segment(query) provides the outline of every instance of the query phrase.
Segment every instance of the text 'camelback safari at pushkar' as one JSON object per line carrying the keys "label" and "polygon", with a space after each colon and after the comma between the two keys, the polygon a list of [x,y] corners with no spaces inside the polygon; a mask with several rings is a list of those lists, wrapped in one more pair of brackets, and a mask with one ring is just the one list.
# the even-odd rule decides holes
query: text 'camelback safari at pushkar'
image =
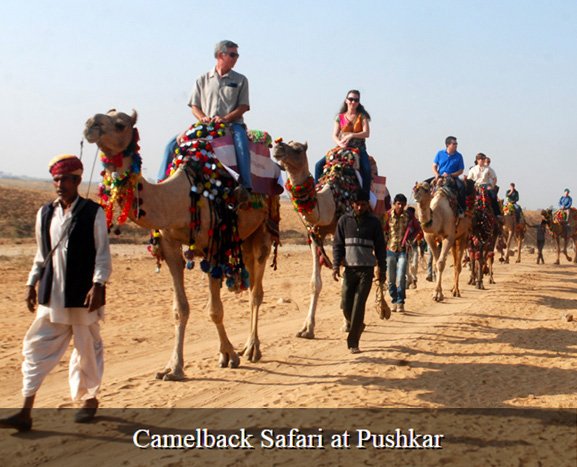
{"label": "text 'camelback safari at pushkar'", "polygon": [[325,433],[321,427],[315,431],[309,429],[305,432],[298,428],[293,428],[289,430],[277,431],[271,428],[265,428],[258,432],[258,438],[244,428],[232,433],[224,433],[212,432],[206,428],[197,428],[189,433],[156,433],[144,427],[135,431],[132,438],[134,446],[141,449],[299,449],[442,449],[443,434],[420,433],[411,428],[405,431],[399,428],[386,433],[374,433],[366,429],[347,430],[340,432]]}

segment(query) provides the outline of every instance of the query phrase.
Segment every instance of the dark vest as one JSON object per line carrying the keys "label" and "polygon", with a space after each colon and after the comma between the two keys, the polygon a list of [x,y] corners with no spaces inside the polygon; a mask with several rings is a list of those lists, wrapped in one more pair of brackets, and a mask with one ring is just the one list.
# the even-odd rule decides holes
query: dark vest
{"label": "dark vest", "polygon": [[[100,207],[97,203],[80,197],[73,211],[67,248],[65,286],[65,307],[85,307],[84,303],[88,292],[91,288],[95,265],[96,250],[94,236],[94,223],[97,212]],[[50,239],[50,228],[55,207],[52,202],[43,206],[41,212],[41,246],[44,257],[47,258],[52,248],[60,239]],[[42,270],[38,294],[38,302],[43,305],[49,305],[52,286],[53,274],[52,255]],[[66,245],[64,239],[60,247]]]}

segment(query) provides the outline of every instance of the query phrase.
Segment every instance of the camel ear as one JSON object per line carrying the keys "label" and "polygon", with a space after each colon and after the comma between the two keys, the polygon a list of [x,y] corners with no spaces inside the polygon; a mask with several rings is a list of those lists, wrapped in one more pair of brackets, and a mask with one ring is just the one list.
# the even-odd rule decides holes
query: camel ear
{"label": "camel ear", "polygon": [[133,109],[132,112],[131,116],[130,116],[132,123],[133,127],[136,124],[137,120],[137,113],[135,109]]}
{"label": "camel ear", "polygon": [[306,140],[303,145],[303,146],[305,153],[308,149],[308,143]]}

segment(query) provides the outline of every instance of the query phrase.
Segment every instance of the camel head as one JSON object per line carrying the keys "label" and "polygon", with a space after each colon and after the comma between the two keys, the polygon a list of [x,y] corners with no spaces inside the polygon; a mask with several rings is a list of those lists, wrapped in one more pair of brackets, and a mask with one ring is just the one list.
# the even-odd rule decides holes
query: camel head
{"label": "camel head", "polygon": [[416,182],[413,191],[413,196],[415,200],[419,203],[427,199],[427,197],[430,201],[431,193],[431,185],[427,182]]}
{"label": "camel head", "polygon": [[87,120],[85,126],[84,135],[88,142],[95,143],[106,156],[111,156],[121,153],[129,146],[133,139],[133,130],[137,120],[137,113],[133,109],[132,116],[122,112],[117,112],[114,108],[105,114],[97,114]]}
{"label": "camel head", "polygon": [[293,181],[303,178],[309,175],[308,161],[306,152],[309,144],[290,141],[288,144],[281,141],[282,142],[277,143],[273,149],[273,156],[278,162],[282,170],[285,170]]}

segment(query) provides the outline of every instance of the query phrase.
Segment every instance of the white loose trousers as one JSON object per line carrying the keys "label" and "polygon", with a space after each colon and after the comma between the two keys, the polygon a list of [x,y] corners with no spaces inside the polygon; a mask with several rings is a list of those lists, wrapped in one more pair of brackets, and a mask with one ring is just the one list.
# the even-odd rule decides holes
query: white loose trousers
{"label": "white loose trousers", "polygon": [[96,397],[101,384],[104,366],[103,351],[103,344],[100,334],[100,326],[98,321],[89,325],[52,323],[47,315],[37,317],[31,325],[24,339],[23,346],[24,361],[22,365],[23,381],[22,396],[27,397],[35,395],[45,377],[59,362],[67,349],[69,343],[72,337],[74,347],[69,364],[69,382],[72,400],[84,400]]}

